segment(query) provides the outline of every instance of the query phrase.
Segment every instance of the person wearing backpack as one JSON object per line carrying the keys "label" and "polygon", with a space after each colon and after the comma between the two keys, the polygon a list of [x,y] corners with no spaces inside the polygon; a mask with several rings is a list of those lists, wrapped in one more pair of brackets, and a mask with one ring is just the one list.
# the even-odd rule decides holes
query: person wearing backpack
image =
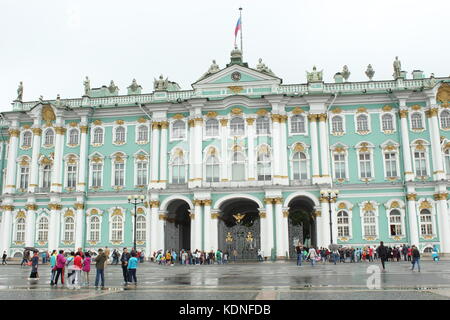
{"label": "person wearing backpack", "polygon": [[138,265],[138,260],[136,256],[137,256],[135,251],[132,251],[131,256],[132,257],[128,260],[128,264],[127,268],[129,273],[129,281],[131,282],[135,281],[134,282],[135,287],[137,284],[136,270]]}
{"label": "person wearing backpack", "polygon": [[60,275],[61,277],[61,283],[64,284],[63,273],[64,267],[66,262],[66,258],[64,256],[64,250],[60,250],[58,256],[57,254],[56,263],[56,273],[54,285],[57,285],[59,277]]}
{"label": "person wearing backpack", "polygon": [[89,285],[89,275],[91,267],[91,257],[89,252],[84,253],[84,257],[82,269],[84,276],[84,283],[87,285]]}
{"label": "person wearing backpack", "polygon": [[70,288],[74,288],[75,278],[75,272],[74,263],[75,253],[72,251],[66,261],[67,271],[68,269],[67,280],[67,287]]}
{"label": "person wearing backpack", "polygon": [[412,247],[412,266],[411,271],[413,271],[416,264],[417,264],[418,270],[419,273],[420,271],[420,253],[418,249],[414,244]]}
{"label": "person wearing backpack", "polygon": [[378,255],[380,258],[382,264],[383,272],[385,271],[385,262],[388,258],[388,251],[386,247],[384,245],[383,241],[381,241],[379,246],[376,251]]}

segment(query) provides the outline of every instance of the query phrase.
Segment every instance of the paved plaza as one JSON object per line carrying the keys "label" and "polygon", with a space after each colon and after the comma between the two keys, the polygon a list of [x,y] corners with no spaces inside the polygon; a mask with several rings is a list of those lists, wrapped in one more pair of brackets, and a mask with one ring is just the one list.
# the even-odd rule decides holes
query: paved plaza
{"label": "paved plaza", "polygon": [[380,265],[376,263],[344,263],[336,265],[330,264],[319,264],[314,267],[308,264],[298,267],[292,262],[273,262],[219,265],[175,266],[161,266],[148,262],[138,265],[138,286],[122,286],[122,271],[120,266],[108,265],[105,272],[106,284],[105,290],[97,290],[92,286],[95,275],[95,267],[91,273],[91,286],[78,289],[70,289],[60,285],[56,288],[48,286],[50,271],[49,265],[39,265],[40,281],[35,285],[30,285],[27,280],[31,268],[17,265],[0,266],[0,300],[38,299],[99,300],[220,300],[299,300],[320,299],[329,300],[354,299],[358,300],[373,299],[389,300],[422,299],[429,300],[450,299],[450,261],[421,261],[422,269],[420,273],[410,271],[411,264],[407,262],[391,262],[387,264],[387,273],[375,273],[379,278],[379,289],[368,289],[367,280],[374,274],[366,272],[379,269],[367,267]]}

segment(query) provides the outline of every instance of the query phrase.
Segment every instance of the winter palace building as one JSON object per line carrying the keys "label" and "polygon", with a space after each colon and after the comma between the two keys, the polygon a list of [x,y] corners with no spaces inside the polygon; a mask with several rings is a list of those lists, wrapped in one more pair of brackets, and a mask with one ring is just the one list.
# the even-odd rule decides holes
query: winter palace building
{"label": "winter palace building", "polygon": [[[188,90],[181,90],[177,83],[161,77],[155,80],[152,93],[141,93],[142,87],[134,80],[123,96],[112,80],[109,86],[91,89],[88,77],[84,82],[84,93],[81,98],[22,102],[22,83],[11,111],[2,113],[1,178],[2,183],[0,249],[18,257],[25,247],[35,247],[41,250],[84,248],[95,252],[99,248],[115,248],[132,247],[135,233],[138,250],[144,250],[146,255],[160,249],[238,250],[240,258],[255,258],[259,248],[265,256],[292,256],[297,242],[324,247],[332,243],[355,247],[378,244],[381,240],[389,245],[416,244],[424,252],[435,246],[442,252],[450,253],[450,230],[448,193],[450,170],[450,77],[426,77],[417,69],[409,76],[400,67],[400,61],[395,60],[393,80],[372,81],[374,71],[370,65],[366,72],[369,82],[348,82],[350,73],[347,67],[334,75],[335,83],[323,83],[322,71],[308,72],[305,84],[285,84],[261,61],[253,68],[243,61],[241,51],[235,48],[226,67],[220,68],[214,61],[208,71]],[[136,211],[126,198],[134,194],[146,196]]]}

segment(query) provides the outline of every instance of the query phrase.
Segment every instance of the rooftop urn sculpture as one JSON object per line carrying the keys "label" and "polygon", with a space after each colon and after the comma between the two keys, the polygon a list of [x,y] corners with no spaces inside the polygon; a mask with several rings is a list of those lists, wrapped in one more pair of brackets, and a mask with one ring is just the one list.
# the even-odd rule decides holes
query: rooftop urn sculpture
{"label": "rooftop urn sculpture", "polygon": [[371,65],[372,64],[369,64],[365,72],[366,75],[369,79],[369,81],[372,81],[373,75],[374,77],[375,72]]}
{"label": "rooftop urn sculpture", "polygon": [[90,81],[87,75],[84,81],[83,80],[84,90],[84,95],[88,95],[90,91]]}
{"label": "rooftop urn sculpture", "polygon": [[350,73],[348,68],[347,65],[344,65],[343,69],[341,73],[341,74],[345,80],[346,81],[347,81],[351,73]]}
{"label": "rooftop urn sculpture", "polygon": [[23,83],[24,82],[20,81],[17,91],[17,95],[18,95],[16,100],[18,101],[22,101],[23,95]]}

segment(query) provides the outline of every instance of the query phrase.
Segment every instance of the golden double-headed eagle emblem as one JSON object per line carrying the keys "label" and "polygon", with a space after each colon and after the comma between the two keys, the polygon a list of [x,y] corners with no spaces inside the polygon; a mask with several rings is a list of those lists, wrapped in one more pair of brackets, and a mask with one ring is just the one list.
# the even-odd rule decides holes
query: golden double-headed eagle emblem
{"label": "golden double-headed eagle emblem", "polygon": [[245,217],[245,214],[237,213],[238,214],[234,215],[233,216],[238,224],[239,224],[241,220]]}

